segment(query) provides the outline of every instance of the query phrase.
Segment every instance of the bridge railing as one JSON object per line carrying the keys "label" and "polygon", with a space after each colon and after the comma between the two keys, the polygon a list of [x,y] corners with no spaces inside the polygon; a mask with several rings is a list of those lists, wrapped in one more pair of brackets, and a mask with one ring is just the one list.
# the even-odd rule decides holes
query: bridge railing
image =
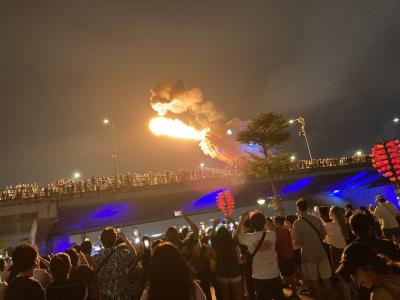
{"label": "bridge railing", "polygon": [[[15,186],[7,186],[0,191],[0,201],[7,201],[29,199],[69,199],[110,192],[116,192],[133,190],[144,187],[197,181],[212,178],[234,176],[241,174],[241,169],[237,166],[232,165],[223,169],[200,168],[200,169],[169,171],[140,173],[133,173],[119,174],[113,177],[94,177],[82,180],[62,179],[56,181],[45,186],[40,186],[36,184],[18,184]],[[323,158],[311,160],[303,160],[292,162],[289,167],[289,171],[293,173],[310,170],[353,167],[371,165],[369,156],[364,156],[360,157]]]}

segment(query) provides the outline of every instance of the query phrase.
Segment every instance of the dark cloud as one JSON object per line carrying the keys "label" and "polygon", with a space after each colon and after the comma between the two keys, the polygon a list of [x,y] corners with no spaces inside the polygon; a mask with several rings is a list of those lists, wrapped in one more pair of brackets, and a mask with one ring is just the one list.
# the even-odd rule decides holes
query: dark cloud
{"label": "dark cloud", "polygon": [[[1,104],[0,133],[2,138],[0,184],[14,183],[20,180],[45,182],[63,176],[69,176],[78,168],[85,176],[112,174],[111,132],[100,123],[103,116],[112,116],[115,121],[121,170],[137,171],[196,166],[205,159],[195,143],[154,137],[148,132],[147,123],[154,113],[148,102],[150,90],[156,83],[181,78],[189,88],[200,87],[206,100],[210,100],[229,118],[237,116],[244,120],[263,110],[274,110],[289,116],[304,114],[308,124],[311,144],[316,156],[337,155],[359,148],[367,149],[380,136],[394,136],[394,126],[390,123],[398,108],[399,90],[397,82],[400,77],[399,36],[400,30],[399,1],[381,1],[226,1],[117,1],[1,1],[0,6],[0,86]],[[295,137],[287,148],[305,157],[302,140]]]}

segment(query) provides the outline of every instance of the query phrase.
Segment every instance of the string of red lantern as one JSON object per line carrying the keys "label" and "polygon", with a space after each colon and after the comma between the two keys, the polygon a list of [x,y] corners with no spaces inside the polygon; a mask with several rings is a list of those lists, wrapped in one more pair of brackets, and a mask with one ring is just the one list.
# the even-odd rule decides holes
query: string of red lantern
{"label": "string of red lantern", "polygon": [[229,217],[233,212],[234,206],[235,206],[235,202],[233,197],[231,193],[227,190],[225,190],[218,193],[216,198],[216,202],[218,209],[220,209],[223,213],[225,217]]}
{"label": "string of red lantern", "polygon": [[396,139],[388,142],[384,142],[377,144],[372,148],[371,158],[372,158],[373,167],[377,169],[377,171],[387,178],[392,182],[400,183],[400,140]]}

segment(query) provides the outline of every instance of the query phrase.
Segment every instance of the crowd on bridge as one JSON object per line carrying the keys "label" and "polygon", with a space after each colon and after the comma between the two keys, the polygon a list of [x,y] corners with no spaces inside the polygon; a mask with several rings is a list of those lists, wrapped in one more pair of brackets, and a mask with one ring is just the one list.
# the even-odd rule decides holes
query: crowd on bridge
{"label": "crowd on bridge", "polygon": [[0,300],[82,300],[87,299],[100,300],[212,300],[237,300],[298,299],[306,294],[313,299],[354,299],[393,300],[400,299],[400,231],[396,207],[381,196],[376,196],[376,207],[361,207],[355,211],[350,204],[343,208],[335,206],[329,208],[324,206],[311,208],[306,200],[300,198],[296,203],[297,215],[266,217],[259,211],[244,212],[237,223],[232,218],[214,220],[210,229],[199,228],[187,215],[182,214],[189,226],[180,232],[176,227],[169,227],[160,239],[152,240],[136,231],[127,234],[119,229],[108,227],[101,232],[102,250],[93,256],[91,241],[87,240],[63,252],[40,256],[34,245],[23,244],[15,248],[10,258],[0,261]]}
{"label": "crowd on bridge", "polygon": [[[240,168],[233,165],[223,169],[201,168],[188,170],[166,171],[139,173],[128,173],[110,177],[94,177],[86,179],[63,178],[44,186],[40,186],[36,183],[30,184],[22,184],[20,183],[15,186],[7,186],[1,189],[0,194],[0,200],[41,199],[67,198],[80,197],[90,194],[103,192],[128,190],[139,187],[170,184],[188,182],[210,178],[230,176],[237,176],[240,172]],[[290,163],[290,171],[297,171],[313,169],[342,167],[360,165],[365,165],[370,161],[368,156],[354,157],[326,158],[310,160],[302,160]]]}

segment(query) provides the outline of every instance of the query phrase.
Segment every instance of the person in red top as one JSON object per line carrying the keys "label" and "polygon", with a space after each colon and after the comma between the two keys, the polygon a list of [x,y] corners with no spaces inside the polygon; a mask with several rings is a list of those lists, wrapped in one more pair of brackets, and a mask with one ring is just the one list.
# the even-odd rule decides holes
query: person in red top
{"label": "person in red top", "polygon": [[296,283],[294,275],[295,275],[296,264],[295,263],[295,253],[293,247],[292,238],[289,230],[284,227],[285,218],[281,216],[276,216],[274,220],[276,235],[277,239],[276,244],[276,248],[278,255],[278,264],[282,278],[283,278],[283,282],[289,285],[293,292],[292,296],[296,296]]}

